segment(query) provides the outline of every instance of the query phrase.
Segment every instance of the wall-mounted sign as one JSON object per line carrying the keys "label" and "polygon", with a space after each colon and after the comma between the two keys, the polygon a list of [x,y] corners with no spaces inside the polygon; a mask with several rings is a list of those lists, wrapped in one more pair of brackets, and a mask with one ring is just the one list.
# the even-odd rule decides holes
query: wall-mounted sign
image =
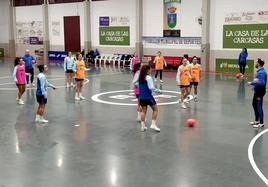
{"label": "wall-mounted sign", "polygon": [[165,0],[163,1],[164,5],[164,16],[163,14],[164,26],[163,33],[164,37],[180,37],[180,27],[181,9],[181,0]]}
{"label": "wall-mounted sign", "polygon": [[[237,73],[239,72],[239,68],[238,61],[237,59],[218,59],[217,57],[216,62],[216,72],[231,73]],[[246,73],[248,73],[252,75],[254,71],[254,60],[247,60],[246,71]]]}
{"label": "wall-mounted sign", "polygon": [[99,30],[99,39],[100,45],[122,45],[126,46],[130,45],[130,28],[128,27],[113,27],[109,26],[111,27],[100,27]]}
{"label": "wall-mounted sign", "polygon": [[223,28],[223,48],[251,48],[260,49],[258,48],[264,49],[268,49],[268,24],[245,24],[241,25],[224,25]]}
{"label": "wall-mounted sign", "polygon": [[110,18],[107,16],[105,17],[99,17],[99,26],[109,26],[110,22]]}

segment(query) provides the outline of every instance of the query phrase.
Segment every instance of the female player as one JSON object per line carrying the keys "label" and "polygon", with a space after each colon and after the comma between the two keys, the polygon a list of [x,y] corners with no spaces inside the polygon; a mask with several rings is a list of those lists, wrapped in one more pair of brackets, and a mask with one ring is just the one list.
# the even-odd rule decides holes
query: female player
{"label": "female player", "polygon": [[140,70],[141,64],[139,63],[135,65],[133,71],[134,75],[133,82],[132,80],[134,87],[134,93],[138,101],[137,106],[137,112],[138,116],[137,117],[137,121],[139,121],[140,123],[141,119],[141,114],[142,110],[139,102],[139,89],[137,85],[136,84],[138,81],[140,73]]}
{"label": "female player", "polygon": [[240,75],[242,79],[245,73],[245,68],[247,64],[246,60],[247,62],[248,53],[246,48],[243,48],[241,53],[239,55],[238,62],[240,69]]}
{"label": "female player", "polygon": [[179,66],[177,73],[176,80],[179,87],[180,85],[181,94],[181,98],[180,100],[181,104],[181,108],[185,109],[188,107],[185,104],[187,96],[190,94],[190,77],[191,79],[190,70],[190,66],[188,64],[188,60],[185,58],[183,58],[183,62],[181,66]]}
{"label": "female player", "polygon": [[149,105],[152,109],[153,110],[152,117],[152,123],[150,127],[150,128],[156,130],[154,131],[160,132],[160,129],[156,126],[156,122],[158,113],[158,108],[155,100],[151,92],[160,93],[162,92],[160,90],[155,88],[154,85],[152,77],[150,75],[150,66],[148,65],[143,65],[141,68],[138,82],[139,90],[139,98],[140,104],[142,108],[141,117],[141,131],[146,131],[147,129],[146,124],[145,126],[145,121],[147,110],[147,106]]}
{"label": "female player", "polygon": [[131,60],[130,68],[135,75],[134,71],[134,67],[135,65],[140,63],[139,60],[137,53],[135,52],[132,59]]}
{"label": "female player", "polygon": [[64,70],[66,74],[66,86],[67,88],[71,86],[73,87],[74,86],[72,81],[73,75],[74,77],[75,62],[71,52],[69,52],[67,57],[65,57],[64,62]]}
{"label": "female player", "polygon": [[43,114],[44,116],[45,107],[47,103],[47,88],[50,87],[54,89],[56,89],[56,87],[48,82],[46,77],[45,74],[48,70],[48,69],[47,65],[38,65],[39,72],[40,72],[37,77],[37,82],[36,95],[37,101],[39,104],[37,110],[36,117],[35,121],[37,122],[44,123],[48,123],[48,120],[44,119]]}
{"label": "female player", "polygon": [[23,105],[24,103],[24,102],[21,98],[24,92],[25,92],[26,82],[26,81],[25,63],[22,58],[16,57],[15,59],[13,75],[14,80],[18,88],[17,99],[19,105]]}
{"label": "female player", "polygon": [[190,94],[191,92],[192,85],[194,88],[194,101],[196,102],[198,101],[197,94],[197,88],[201,79],[201,65],[197,63],[197,58],[198,57],[194,56],[192,62],[192,64],[190,64],[190,73],[191,77],[190,88]]}
{"label": "female player", "polygon": [[85,65],[85,61],[84,63],[82,54],[78,53],[80,54],[77,54],[77,59],[75,63],[75,79],[77,84],[76,85],[76,89],[75,100],[79,101],[80,100],[85,100],[85,99],[82,95],[83,81],[84,83],[85,75],[85,69],[86,71]]}
{"label": "female player", "polygon": [[160,51],[158,51],[157,55],[154,60],[156,73],[155,74],[155,81],[157,81],[158,72],[160,75],[160,82],[163,83],[162,77],[162,73],[164,68],[164,65],[167,66],[166,62],[163,56],[162,56]]}

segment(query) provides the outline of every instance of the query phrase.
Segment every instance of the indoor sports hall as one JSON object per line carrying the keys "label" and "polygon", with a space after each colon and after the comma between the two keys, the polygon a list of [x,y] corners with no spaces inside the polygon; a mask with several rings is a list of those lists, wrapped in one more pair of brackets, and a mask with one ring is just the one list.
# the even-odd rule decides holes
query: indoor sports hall
{"label": "indoor sports hall", "polygon": [[268,2],[264,0],[224,0],[47,0],[0,0],[0,167],[0,187],[263,187],[268,186],[268,101],[266,91],[268,60]]}

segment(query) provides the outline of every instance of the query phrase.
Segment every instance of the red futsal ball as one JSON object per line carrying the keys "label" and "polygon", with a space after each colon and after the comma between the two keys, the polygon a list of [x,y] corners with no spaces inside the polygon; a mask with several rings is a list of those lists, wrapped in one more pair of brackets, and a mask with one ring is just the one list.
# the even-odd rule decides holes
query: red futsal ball
{"label": "red futsal ball", "polygon": [[196,124],[196,120],[194,119],[188,119],[187,121],[187,125],[190,127],[194,127]]}

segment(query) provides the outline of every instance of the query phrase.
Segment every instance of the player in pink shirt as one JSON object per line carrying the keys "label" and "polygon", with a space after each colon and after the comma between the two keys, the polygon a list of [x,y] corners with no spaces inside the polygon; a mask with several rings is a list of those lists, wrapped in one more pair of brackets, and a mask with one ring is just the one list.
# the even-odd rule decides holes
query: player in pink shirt
{"label": "player in pink shirt", "polygon": [[134,68],[135,65],[140,63],[139,60],[137,53],[135,52],[132,59],[131,60],[130,68],[135,75]]}
{"label": "player in pink shirt", "polygon": [[21,98],[24,92],[25,92],[26,80],[25,64],[22,58],[16,57],[15,59],[14,66],[13,77],[16,84],[18,88],[18,93],[17,98],[18,104],[23,105],[24,103],[24,102]]}
{"label": "player in pink shirt", "polygon": [[138,101],[137,106],[137,112],[138,116],[137,117],[137,121],[139,121],[140,123],[141,119],[141,107],[139,101],[139,89],[137,85],[140,73],[140,69],[141,65],[142,64],[138,63],[134,65],[133,69],[134,77],[133,79],[134,93]]}

